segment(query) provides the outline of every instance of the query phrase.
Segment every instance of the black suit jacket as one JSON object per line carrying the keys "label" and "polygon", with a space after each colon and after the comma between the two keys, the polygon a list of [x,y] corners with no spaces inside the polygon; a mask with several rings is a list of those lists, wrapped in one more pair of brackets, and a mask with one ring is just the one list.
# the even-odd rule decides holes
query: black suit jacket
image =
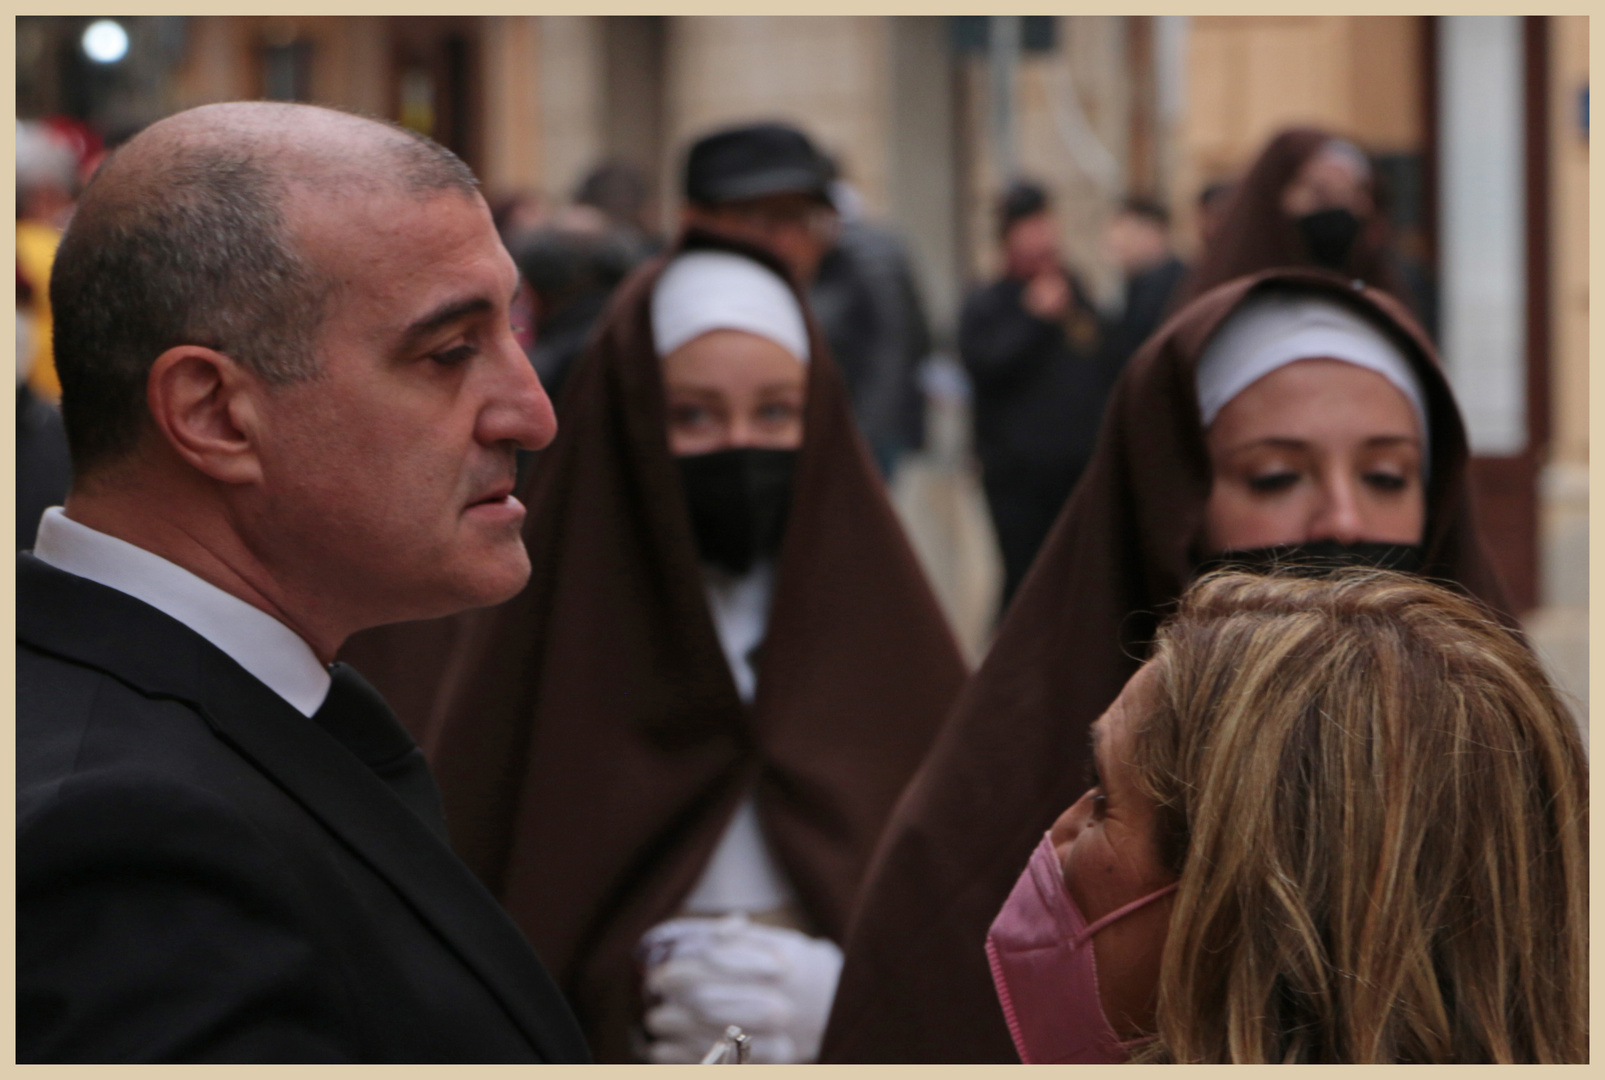
{"label": "black suit jacket", "polygon": [[564,1000],[514,923],[391,784],[321,723],[306,718],[201,636],[139,600],[23,556],[19,556],[17,632],[17,1052],[19,1060],[350,1061],[586,1061],[588,1052]]}

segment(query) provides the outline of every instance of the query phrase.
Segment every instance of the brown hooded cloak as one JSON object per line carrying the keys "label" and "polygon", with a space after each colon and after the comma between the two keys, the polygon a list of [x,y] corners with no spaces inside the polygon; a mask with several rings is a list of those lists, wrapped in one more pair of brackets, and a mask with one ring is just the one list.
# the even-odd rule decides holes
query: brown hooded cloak
{"label": "brown hooded cloak", "polygon": [[[405,642],[358,642],[357,663],[387,653],[391,689],[414,695],[401,707],[417,718],[426,680],[400,669],[448,637],[457,643],[422,736],[443,796],[455,848],[514,916],[570,998],[599,1061],[632,1061],[630,1030],[641,1012],[634,951],[644,931],[674,914],[696,882],[744,793],[752,790],[767,842],[789,877],[811,932],[840,941],[874,844],[901,790],[927,749],[966,676],[961,654],[856,433],[842,380],[812,319],[804,427],[752,705],[741,702],[710,615],[679,470],[667,447],[662,380],[649,320],[652,289],[673,251],[624,282],[564,393],[560,435],[538,458],[525,491],[532,578],[522,593],[501,607],[465,616],[451,629],[414,623]],[[767,254],[692,231],[680,249],[725,246],[790,278]]]}
{"label": "brown hooded cloak", "polygon": [[1155,333],[1129,364],[1112,395],[1095,455],[1012,605],[985,662],[967,687],[893,816],[873,863],[848,938],[845,965],[820,1059],[827,1062],[1017,1062],[983,949],[988,929],[1047,827],[1085,790],[1090,727],[1141,663],[1159,621],[1194,575],[1212,476],[1195,388],[1195,364],[1211,334],[1253,289],[1294,283],[1353,306],[1396,337],[1419,374],[1429,415],[1431,444],[1422,573],[1457,583],[1503,612],[1507,606],[1474,531],[1466,474],[1467,448],[1460,416],[1427,339],[1396,299],[1321,271],[1279,271],[1233,282],[1190,304]]}
{"label": "brown hooded cloak", "polygon": [[[1337,136],[1318,129],[1300,128],[1285,130],[1272,139],[1243,178],[1232,187],[1213,240],[1178,291],[1178,307],[1232,279],[1278,267],[1315,267],[1295,222],[1282,210],[1282,194],[1304,165],[1323,145]],[[1387,292],[1406,303],[1412,302],[1405,284],[1386,257],[1386,223],[1378,208],[1364,225],[1351,250],[1343,273]]]}

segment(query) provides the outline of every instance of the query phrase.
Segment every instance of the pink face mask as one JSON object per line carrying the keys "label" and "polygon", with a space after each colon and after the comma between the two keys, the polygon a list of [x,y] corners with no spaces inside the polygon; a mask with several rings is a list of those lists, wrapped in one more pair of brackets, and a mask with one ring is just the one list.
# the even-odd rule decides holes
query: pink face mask
{"label": "pink face mask", "polygon": [[1146,1040],[1120,1042],[1101,1007],[1092,936],[1105,926],[1177,890],[1177,882],[1121,907],[1089,925],[1064,884],[1062,867],[1051,840],[1045,835],[989,930],[986,946],[996,990],[1019,1055],[1024,1063],[1119,1063],[1127,1060],[1132,1049]]}

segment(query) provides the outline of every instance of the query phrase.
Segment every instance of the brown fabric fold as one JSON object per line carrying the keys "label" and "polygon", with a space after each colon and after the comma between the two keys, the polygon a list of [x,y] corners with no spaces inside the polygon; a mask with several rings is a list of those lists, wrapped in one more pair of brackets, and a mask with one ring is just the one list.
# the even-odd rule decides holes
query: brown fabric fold
{"label": "brown fabric fold", "polygon": [[872,865],[848,939],[844,969],[821,1060],[832,1062],[1017,1062],[983,952],[986,932],[1044,831],[1086,788],[1089,728],[1144,659],[1155,628],[1194,574],[1211,475],[1194,383],[1195,364],[1210,335],[1252,289],[1296,285],[1352,305],[1396,336],[1419,373],[1429,409],[1431,447],[1423,573],[1456,583],[1503,613],[1509,608],[1476,535],[1466,475],[1467,449],[1461,418],[1427,339],[1395,298],[1321,271],[1275,271],[1230,283],[1191,304],[1162,326],[1131,361],[1113,392],[1095,455],[1016,597],[980,670],[971,680],[897,809]]}
{"label": "brown fabric fold", "polygon": [[[1314,268],[1294,220],[1285,215],[1281,203],[1284,191],[1312,155],[1336,135],[1315,128],[1296,128],[1283,131],[1271,140],[1241,180],[1229,192],[1214,239],[1179,289],[1176,308],[1233,279],[1278,267]],[[1343,272],[1346,277],[1357,278],[1409,304],[1413,301],[1400,276],[1387,259],[1387,224],[1378,208],[1357,238]]]}
{"label": "brown fabric fold", "polygon": [[[674,914],[699,877],[743,793],[753,791],[764,832],[795,888],[811,931],[841,940],[870,854],[897,796],[923,756],[966,675],[961,655],[855,430],[844,385],[811,318],[805,429],[751,709],[739,699],[709,612],[679,472],[666,442],[662,380],[651,334],[649,297],[672,252],[624,282],[564,393],[559,438],[539,455],[526,487],[531,583],[505,606],[460,618],[452,626],[379,631],[353,643],[351,660],[377,683],[412,695],[398,706],[420,732],[440,786],[455,847],[515,917],[573,1003],[598,1061],[631,1061],[630,1031],[640,1012],[634,949],[645,930]],[[408,666],[430,651],[425,632],[456,640],[437,698]],[[680,248],[723,247],[753,257],[791,280],[775,260],[751,248],[692,231]]]}

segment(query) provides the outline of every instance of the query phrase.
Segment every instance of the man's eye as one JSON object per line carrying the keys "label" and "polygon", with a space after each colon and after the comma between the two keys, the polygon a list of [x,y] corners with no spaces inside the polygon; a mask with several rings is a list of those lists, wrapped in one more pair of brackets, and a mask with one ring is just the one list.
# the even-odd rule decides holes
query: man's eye
{"label": "man's eye", "polygon": [[1291,471],[1281,471],[1251,477],[1248,482],[1248,486],[1253,492],[1261,494],[1271,494],[1284,491],[1294,486],[1298,482],[1299,474]]}
{"label": "man's eye", "polygon": [[700,406],[688,405],[674,407],[669,414],[672,424],[678,427],[692,427],[707,423],[710,419],[708,411]]}
{"label": "man's eye", "polygon": [[462,363],[470,359],[477,354],[478,348],[467,342],[449,349],[431,355],[431,360],[443,366],[454,366]]}
{"label": "man's eye", "polygon": [[1094,789],[1092,796],[1092,808],[1094,820],[1104,818],[1107,807],[1107,796],[1100,790]]}

